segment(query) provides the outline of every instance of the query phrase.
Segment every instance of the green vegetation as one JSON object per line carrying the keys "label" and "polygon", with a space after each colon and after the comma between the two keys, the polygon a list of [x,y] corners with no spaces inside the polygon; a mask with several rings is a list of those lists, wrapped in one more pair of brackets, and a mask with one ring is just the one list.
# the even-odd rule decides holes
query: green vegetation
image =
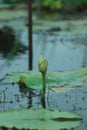
{"label": "green vegetation", "polygon": [[54,110],[49,110],[45,109],[41,108],[43,109],[22,109],[18,111],[16,110],[14,110],[6,112],[0,112],[0,127],[12,128],[23,129],[32,129],[37,130],[35,129],[42,130],[47,130],[47,129],[51,130],[58,129],[56,130],[61,129],[73,128],[79,125],[82,119],[79,115],[73,112],[64,111]]}
{"label": "green vegetation", "polygon": [[62,0],[62,9],[65,11],[70,12],[68,11],[72,12],[85,10],[87,6],[87,0]]}
{"label": "green vegetation", "polygon": [[[23,2],[23,0],[3,0],[4,3],[10,4],[14,4]],[[27,0],[25,0],[25,1],[26,1]]]}
{"label": "green vegetation", "polygon": [[[79,86],[85,83],[87,83],[87,67],[85,68],[81,68],[76,70],[64,72],[55,72],[49,73],[45,76],[48,76],[46,77],[47,81],[46,83],[47,87],[53,88],[51,87],[53,86],[55,87],[56,85],[56,92],[58,87],[59,89],[59,85],[61,88],[61,86],[67,88]],[[14,72],[9,74],[9,77],[10,81],[18,83],[16,82],[20,82],[23,83],[27,86],[26,87],[30,89],[30,88],[33,89],[37,89],[41,90],[42,88],[42,76],[40,72],[29,71],[26,71],[22,72]]]}
{"label": "green vegetation", "polygon": [[45,0],[40,2],[40,6],[43,8],[48,8],[46,9],[54,10],[59,9],[57,10],[61,9],[62,5],[62,4],[61,0],[54,0],[56,1],[50,0]]}
{"label": "green vegetation", "polygon": [[[47,9],[51,11],[56,10],[60,11],[69,12],[69,13],[72,12],[81,11],[86,9],[87,7],[87,0],[39,0],[35,1],[33,0],[32,2],[34,6],[32,6],[38,9],[39,8],[43,10],[43,9]],[[16,4],[23,3],[27,3],[28,0],[23,1],[25,0],[3,0],[3,3],[15,5]]]}
{"label": "green vegetation", "polygon": [[73,11],[76,11],[82,9],[80,10],[84,9],[84,6],[86,9],[87,5],[87,0],[53,0],[55,1],[51,0],[46,0],[42,1],[38,0],[38,2],[42,8],[46,8],[52,10],[61,10],[68,11],[72,11],[72,9],[75,9]]}
{"label": "green vegetation", "polygon": [[46,91],[46,74],[48,66],[48,62],[43,55],[44,54],[41,54],[38,62],[38,68],[42,75],[43,84],[41,94],[44,98]]}

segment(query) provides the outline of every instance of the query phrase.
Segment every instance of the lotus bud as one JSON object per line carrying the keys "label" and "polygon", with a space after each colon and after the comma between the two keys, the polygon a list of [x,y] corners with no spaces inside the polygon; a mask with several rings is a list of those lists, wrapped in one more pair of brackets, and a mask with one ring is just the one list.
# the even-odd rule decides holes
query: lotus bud
{"label": "lotus bud", "polygon": [[38,62],[38,68],[41,73],[46,73],[48,65],[48,61],[44,58],[43,54],[41,54]]}

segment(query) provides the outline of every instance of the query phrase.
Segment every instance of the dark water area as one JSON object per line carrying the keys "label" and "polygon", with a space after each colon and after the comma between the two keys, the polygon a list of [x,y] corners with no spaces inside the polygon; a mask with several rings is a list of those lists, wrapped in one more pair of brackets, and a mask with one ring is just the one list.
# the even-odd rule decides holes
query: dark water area
{"label": "dark water area", "polygon": [[[37,33],[33,33],[33,70],[38,70],[37,64],[40,54],[43,53],[47,59],[49,64],[48,65],[48,72],[57,71],[66,71],[76,69],[78,68],[87,66],[87,34],[81,35],[82,34],[74,35],[60,35],[50,34],[47,32],[39,32]],[[67,110],[74,111],[81,115],[83,119],[80,125],[76,128],[73,129],[76,130],[87,130],[87,85],[84,85],[69,91],[62,93],[61,92],[57,93],[53,92],[49,90],[46,95],[46,108],[53,109]],[[12,109],[29,108],[31,106],[34,108],[40,108],[42,107],[39,92],[32,94],[28,93],[30,92],[24,92],[26,93],[21,92],[19,87],[17,84],[11,85],[13,84],[8,84],[8,80],[2,80],[4,81],[0,81],[0,111],[4,111]],[[28,70],[28,61],[29,57],[28,54],[28,50],[26,50],[22,53],[16,53],[13,58],[9,59],[8,57],[4,57],[3,54],[5,52],[0,52],[0,76],[1,78],[5,76],[6,74],[11,72],[18,71]],[[28,31],[26,30],[22,32],[18,32],[16,33],[20,33],[20,39],[21,45],[25,45],[27,48],[28,44]]]}

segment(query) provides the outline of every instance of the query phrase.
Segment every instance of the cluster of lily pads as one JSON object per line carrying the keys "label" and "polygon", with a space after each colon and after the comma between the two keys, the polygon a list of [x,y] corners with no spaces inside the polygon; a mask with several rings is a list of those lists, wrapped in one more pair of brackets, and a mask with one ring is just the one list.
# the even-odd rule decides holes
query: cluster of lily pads
{"label": "cluster of lily pads", "polygon": [[[49,110],[45,108],[41,108],[35,109],[32,108],[28,109],[23,109],[16,111],[18,110],[13,110],[5,112],[0,112],[0,126],[3,126],[9,128],[14,128],[14,127],[18,129],[36,129],[53,130],[67,128],[73,128],[79,125],[82,119],[82,117],[76,113],[75,112],[65,111],[53,110]],[[19,72],[15,72],[9,73],[8,77],[10,82],[19,83],[24,83],[26,88],[28,88],[29,91],[31,89],[38,90],[36,89],[41,90],[41,96],[44,97],[45,97],[46,89],[50,89],[49,88],[53,91],[58,92],[63,92],[71,89],[81,85],[87,82],[87,68],[82,68],[80,69],[67,72],[57,72],[47,73],[48,62],[47,61],[44,57],[45,56],[41,55],[38,64],[38,68],[40,72],[32,71],[26,70],[28,71]]]}
{"label": "cluster of lily pads", "polygon": [[[29,108],[31,109],[9,110],[11,111],[0,112],[0,127],[12,128],[21,129],[29,129],[34,130],[32,129],[45,130],[52,130],[65,129],[73,128],[79,125],[82,119],[82,117],[76,113],[74,112],[67,111],[53,110],[49,110],[45,108],[41,108],[37,109]],[[11,73],[8,75],[9,81],[19,83],[19,81],[22,85],[22,82],[29,91],[31,89],[38,90],[36,89],[41,90],[41,96],[45,98],[46,89],[50,89],[49,88],[53,91],[58,92],[63,92],[71,89],[81,85],[86,82],[87,82],[87,68],[83,68],[76,70],[68,72],[57,72],[47,73],[48,62],[47,61],[44,57],[45,56],[41,55],[38,64],[38,68],[40,72],[29,71],[19,72],[15,72]],[[5,27],[5,31],[6,30],[9,28]],[[15,50],[11,51],[14,52]],[[5,39],[0,39],[3,40]],[[2,32],[1,33],[2,35]]]}

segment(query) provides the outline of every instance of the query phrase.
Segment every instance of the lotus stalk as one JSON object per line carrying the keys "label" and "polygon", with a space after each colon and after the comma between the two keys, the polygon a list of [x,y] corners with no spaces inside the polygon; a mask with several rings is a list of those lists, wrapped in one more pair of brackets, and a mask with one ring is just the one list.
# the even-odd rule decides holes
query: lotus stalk
{"label": "lotus stalk", "polygon": [[46,92],[46,74],[48,66],[48,62],[43,55],[44,54],[41,54],[38,62],[38,68],[39,70],[42,74],[42,78],[43,84],[41,92],[41,96],[44,97]]}

